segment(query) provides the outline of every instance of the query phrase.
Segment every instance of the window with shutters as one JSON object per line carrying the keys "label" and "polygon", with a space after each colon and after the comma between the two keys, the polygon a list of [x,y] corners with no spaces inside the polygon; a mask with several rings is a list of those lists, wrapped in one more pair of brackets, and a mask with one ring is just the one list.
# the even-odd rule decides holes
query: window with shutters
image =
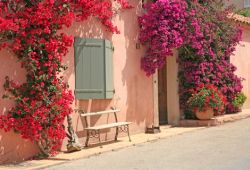
{"label": "window with shutters", "polygon": [[250,7],[250,0],[244,0],[244,5],[245,9],[246,7]]}
{"label": "window with shutters", "polygon": [[76,99],[110,99],[114,96],[113,75],[113,47],[111,42],[107,40],[101,39],[94,39],[80,38],[76,37],[74,42],[75,56],[75,66],[76,82],[75,93]]}

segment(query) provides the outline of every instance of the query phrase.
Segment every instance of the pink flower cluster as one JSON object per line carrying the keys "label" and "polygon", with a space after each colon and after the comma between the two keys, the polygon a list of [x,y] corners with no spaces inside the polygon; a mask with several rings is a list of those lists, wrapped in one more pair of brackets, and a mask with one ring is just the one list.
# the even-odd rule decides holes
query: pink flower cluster
{"label": "pink flower cluster", "polygon": [[[242,78],[235,75],[236,67],[230,63],[230,57],[235,50],[235,48],[241,39],[242,31],[227,18],[228,11],[218,7],[216,2],[211,1],[210,3],[198,4],[193,4],[196,9],[196,14],[191,18],[200,18],[198,24],[192,24],[191,30],[195,30],[194,34],[189,36],[191,38],[186,45],[183,46],[179,51],[180,83],[180,98],[182,107],[185,108],[186,104],[186,100],[190,97],[189,89],[197,87],[200,83],[211,84],[219,88],[223,95],[227,97],[226,110],[228,112],[235,112],[232,108],[232,102],[237,93],[239,93],[242,89]],[[198,36],[196,39],[195,36],[198,31]]]}
{"label": "pink flower cluster", "polygon": [[154,73],[157,68],[163,67],[166,61],[166,56],[171,56],[174,48],[180,47],[184,42],[187,31],[187,27],[186,23],[188,18],[187,5],[186,1],[180,0],[159,0],[154,3],[147,4],[145,7],[146,12],[143,16],[139,17],[140,31],[140,42],[147,45],[148,49],[145,56],[142,59],[142,68],[148,76]]}
{"label": "pink flower cluster", "polygon": [[[229,108],[236,94],[242,90],[241,78],[237,77],[234,73],[236,69],[230,62],[230,58],[241,38],[241,30],[227,18],[229,10],[221,6],[221,2],[211,0],[201,1],[196,1],[188,0],[184,1],[180,0],[157,0],[156,2],[145,5],[146,13],[139,17],[140,31],[140,42],[147,46],[147,51],[145,55],[142,59],[141,66],[148,76],[153,74],[156,70],[161,68],[166,62],[166,57],[171,56],[174,49],[179,48],[179,57],[178,61],[180,66],[180,85],[181,105],[185,109],[187,99],[191,96],[189,90],[197,87],[200,83],[211,84],[219,88],[227,98],[228,103],[226,108]],[[230,108],[226,110],[230,113]]]}

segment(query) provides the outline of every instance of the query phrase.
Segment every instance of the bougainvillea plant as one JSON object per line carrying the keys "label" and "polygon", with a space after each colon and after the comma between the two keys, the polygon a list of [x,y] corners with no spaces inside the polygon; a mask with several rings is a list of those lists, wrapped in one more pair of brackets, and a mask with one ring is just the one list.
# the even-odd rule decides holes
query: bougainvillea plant
{"label": "bougainvillea plant", "polygon": [[191,96],[190,89],[193,89],[201,83],[212,84],[220,89],[227,98],[227,112],[234,112],[232,102],[236,94],[242,90],[241,79],[234,74],[236,67],[230,63],[230,58],[241,38],[242,31],[227,17],[231,12],[231,8],[225,8],[221,0],[162,0],[159,0],[145,5],[145,14],[139,17],[140,31],[140,42],[147,45],[148,49],[145,56],[142,59],[142,68],[148,75],[152,75],[156,70],[161,68],[166,62],[166,57],[171,56],[174,49],[178,49],[179,53],[178,61],[179,65],[180,105],[185,110],[188,98]]}
{"label": "bougainvillea plant", "polygon": [[[119,33],[117,27],[112,24],[111,19],[115,13],[112,7],[112,2],[108,0],[98,1],[100,0],[4,0],[0,2],[0,44],[1,48],[8,47],[19,59],[23,68],[27,70],[26,82],[21,84],[7,77],[4,86],[6,92],[3,97],[13,99],[17,104],[12,108],[7,115],[0,115],[0,128],[6,131],[13,130],[19,133],[23,138],[28,139],[37,143],[43,156],[48,156],[56,152],[60,147],[65,136],[63,123],[66,116],[72,112],[71,105],[74,99],[72,94],[60,73],[67,68],[62,62],[63,57],[67,54],[69,48],[73,42],[73,38],[63,33],[57,33],[65,27],[70,27],[74,21],[81,21],[86,20],[90,17],[95,17],[113,33]],[[125,9],[131,7],[126,0],[117,0],[116,3],[120,4],[121,9]]]}
{"label": "bougainvillea plant", "polygon": [[181,0],[159,0],[154,3],[150,3],[145,5],[146,12],[143,16],[139,17],[139,23],[141,27],[140,31],[140,35],[139,39],[142,44],[147,44],[148,49],[145,56],[142,59],[142,68],[148,76],[154,74],[157,68],[162,68],[166,61],[166,56],[171,56],[173,53],[173,49],[179,47],[183,44],[185,40],[185,36],[187,32],[187,22],[188,16],[187,9],[188,7],[186,2]]}
{"label": "bougainvillea plant", "polygon": [[219,88],[221,91],[227,98],[226,112],[230,113],[238,110],[233,106],[232,102],[235,97],[242,89],[242,79],[235,74],[236,68],[230,61],[230,58],[235,50],[235,48],[241,39],[242,30],[241,30],[227,17],[230,11],[223,9],[223,3],[219,1],[206,1],[197,4],[193,3],[190,5],[196,9],[195,18],[199,18],[200,20],[195,27],[196,33],[198,29],[200,37],[198,39],[192,38],[192,42],[183,46],[179,49],[179,66],[180,70],[179,74],[180,82],[180,100],[184,109],[186,101],[191,95],[188,90],[197,87],[201,83],[208,84],[212,84]]}

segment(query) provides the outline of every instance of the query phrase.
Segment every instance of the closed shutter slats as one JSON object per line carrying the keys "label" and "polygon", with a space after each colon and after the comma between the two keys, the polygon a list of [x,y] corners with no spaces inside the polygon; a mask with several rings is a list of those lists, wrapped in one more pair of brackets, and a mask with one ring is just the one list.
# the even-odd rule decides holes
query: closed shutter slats
{"label": "closed shutter slats", "polygon": [[108,99],[113,97],[114,90],[113,89],[113,61],[112,54],[113,56],[112,46],[111,42],[107,40],[97,39],[75,38],[75,44],[74,42],[75,52],[75,61],[76,85],[75,94],[77,99]]}

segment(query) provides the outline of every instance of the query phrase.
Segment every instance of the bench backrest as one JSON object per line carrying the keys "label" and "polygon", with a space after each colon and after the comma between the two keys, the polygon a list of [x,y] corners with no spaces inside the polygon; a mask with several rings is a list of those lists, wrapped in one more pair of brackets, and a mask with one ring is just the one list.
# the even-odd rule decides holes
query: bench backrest
{"label": "bench backrest", "polygon": [[103,111],[93,112],[85,113],[83,109],[75,109],[75,111],[80,113],[81,117],[85,117],[84,118],[86,125],[86,127],[89,127],[89,123],[87,119],[87,117],[95,116],[97,115],[101,115],[113,113],[114,114],[115,122],[118,122],[118,119],[116,113],[120,111],[119,109],[111,108],[113,109]]}
{"label": "bench backrest", "polygon": [[82,117],[92,116],[96,115],[100,115],[112,113],[118,112],[121,110],[117,109],[112,109],[110,110],[100,111],[96,112],[92,112],[86,113],[82,112],[80,113]]}

